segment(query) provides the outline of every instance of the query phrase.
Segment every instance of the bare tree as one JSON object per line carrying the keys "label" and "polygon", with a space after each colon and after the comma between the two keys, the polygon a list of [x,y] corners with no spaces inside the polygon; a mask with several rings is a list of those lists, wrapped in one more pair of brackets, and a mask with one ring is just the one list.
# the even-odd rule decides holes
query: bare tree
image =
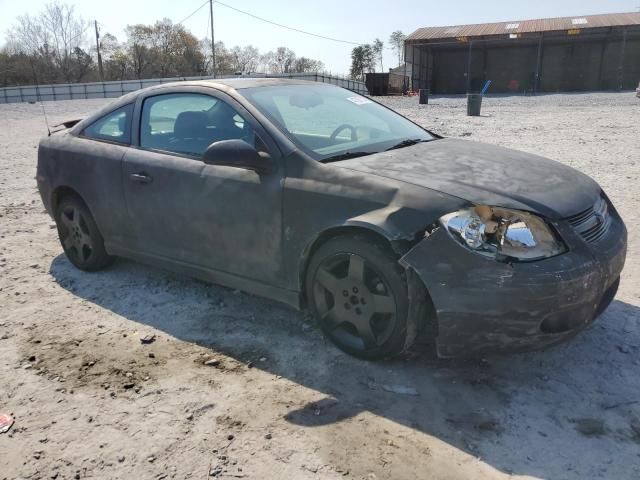
{"label": "bare tree", "polygon": [[106,33],[100,37],[100,48],[103,59],[108,60],[121,48],[117,38],[113,35],[109,33]]}
{"label": "bare tree", "polygon": [[315,60],[305,57],[298,57],[294,62],[293,68],[293,72],[298,73],[316,73],[320,72],[324,70],[324,66],[323,62]]}
{"label": "bare tree", "polygon": [[406,36],[402,31],[398,30],[390,34],[389,42],[396,53],[398,57],[398,66],[400,66],[404,59],[404,43]]}
{"label": "bare tree", "polygon": [[270,70],[272,63],[273,65],[274,52],[270,51],[260,55],[258,66],[258,71],[261,73],[268,73]]}
{"label": "bare tree", "polygon": [[18,17],[17,22],[10,30],[8,35],[10,40],[21,52],[34,56],[46,56],[45,63],[49,63],[64,81],[79,81],[86,70],[83,66],[87,59],[80,52],[85,53],[87,44],[85,32],[90,24],[74,13],[74,7],[66,4],[56,1],[46,5],[44,9],[40,14],[33,16],[28,14]]}
{"label": "bare tree", "polygon": [[[73,7],[56,1],[49,3],[41,14],[21,16],[10,32],[4,47],[0,47],[0,82],[3,86],[97,80],[98,74],[96,67],[97,49],[85,33],[91,25],[75,15]],[[141,79],[145,78],[202,75],[213,72],[209,39],[198,39],[182,26],[165,18],[151,25],[139,24],[126,26],[126,41],[120,43],[114,35],[107,32],[101,35],[100,43],[105,79],[110,80]],[[263,72],[275,71],[280,73],[299,72],[316,72],[324,69],[322,62],[304,57],[297,58],[293,51],[283,46],[262,56],[256,47],[250,46],[227,48],[223,42],[216,42],[216,72],[220,74]]]}
{"label": "bare tree", "polygon": [[295,52],[285,47],[278,47],[276,51],[273,53],[271,67],[274,72],[279,73],[290,73],[293,67],[296,57]]}
{"label": "bare tree", "polygon": [[5,86],[31,84],[36,80],[34,77],[34,70],[39,70],[38,66],[34,67],[33,57],[19,51],[13,45],[9,44],[0,50],[0,86],[7,87]]}
{"label": "bare tree", "polygon": [[233,73],[233,57],[222,41],[220,41],[215,43],[216,55],[216,72],[222,74],[229,74]]}
{"label": "bare tree", "polygon": [[123,80],[131,77],[130,73],[131,67],[130,57],[126,49],[119,45],[118,48],[110,54],[108,59],[104,61],[105,78],[108,80]]}
{"label": "bare tree", "polygon": [[381,73],[382,72],[384,72],[383,61],[383,57],[384,43],[378,38],[376,38],[372,45],[373,52],[380,64]]}
{"label": "bare tree", "polygon": [[[216,62],[216,74],[221,75],[231,74],[234,73],[234,60],[231,53],[222,41],[215,42]],[[199,49],[203,58],[203,73],[213,74],[212,63],[211,41],[209,38],[205,38],[199,41],[200,48]]]}
{"label": "bare tree", "polygon": [[233,58],[235,73],[250,73],[256,71],[260,60],[260,55],[258,49],[250,45],[242,48],[238,46],[233,47],[230,52]]}
{"label": "bare tree", "polygon": [[130,63],[134,78],[141,79],[150,76],[151,72],[151,66],[154,62],[150,39],[152,27],[140,24],[127,26],[125,30],[128,38],[127,45],[127,52],[130,59]]}
{"label": "bare tree", "polygon": [[153,25],[135,25],[127,27],[128,45],[127,49],[131,60],[132,70],[137,78],[146,78],[152,76],[168,77],[173,76],[183,76],[206,73],[205,62],[205,55],[203,54],[201,42],[181,25],[172,23],[170,19],[164,19]]}

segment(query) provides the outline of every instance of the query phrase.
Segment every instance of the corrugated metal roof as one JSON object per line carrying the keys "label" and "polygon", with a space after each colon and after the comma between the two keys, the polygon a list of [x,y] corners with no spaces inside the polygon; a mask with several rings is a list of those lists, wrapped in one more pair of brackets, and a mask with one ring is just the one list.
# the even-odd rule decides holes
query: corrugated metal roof
{"label": "corrugated metal roof", "polygon": [[555,31],[623,26],[629,26],[640,25],[640,11],[630,13],[621,13],[555,18],[503,22],[479,24],[420,28],[407,37],[407,41],[442,39],[464,37],[472,37],[494,35],[506,35],[510,34]]}

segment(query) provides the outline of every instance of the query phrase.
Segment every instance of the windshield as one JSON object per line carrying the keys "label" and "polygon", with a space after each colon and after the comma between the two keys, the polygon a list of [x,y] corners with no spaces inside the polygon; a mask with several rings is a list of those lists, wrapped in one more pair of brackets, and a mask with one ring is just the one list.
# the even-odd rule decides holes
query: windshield
{"label": "windshield", "polygon": [[323,161],[332,161],[379,152],[392,148],[401,148],[423,141],[434,140],[434,136],[393,111],[363,96],[339,87],[311,84],[307,85],[272,86],[243,89],[239,92],[250,101],[300,148],[316,160]]}

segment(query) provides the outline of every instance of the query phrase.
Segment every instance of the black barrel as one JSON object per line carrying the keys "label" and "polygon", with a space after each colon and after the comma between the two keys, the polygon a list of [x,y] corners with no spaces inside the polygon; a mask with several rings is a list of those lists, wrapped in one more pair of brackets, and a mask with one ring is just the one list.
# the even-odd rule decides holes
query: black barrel
{"label": "black barrel", "polygon": [[480,116],[482,101],[482,94],[467,94],[467,116]]}
{"label": "black barrel", "polygon": [[419,104],[428,104],[428,99],[430,91],[429,89],[419,89]]}

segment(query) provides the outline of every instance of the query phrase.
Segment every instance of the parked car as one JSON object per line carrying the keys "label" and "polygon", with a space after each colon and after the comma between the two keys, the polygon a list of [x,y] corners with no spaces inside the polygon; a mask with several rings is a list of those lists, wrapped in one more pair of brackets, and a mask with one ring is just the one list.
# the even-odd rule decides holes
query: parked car
{"label": "parked car", "polygon": [[626,228],[608,197],[592,179],[566,166],[538,156],[476,142],[441,138],[371,99],[332,85],[280,79],[236,79],[165,84],[127,94],[84,120],[66,123],[67,128],[41,140],[38,153],[37,181],[44,205],[56,222],[62,247],[71,264],[91,272],[108,266],[115,256],[127,257],[311,310],[326,336],[347,353],[370,359],[392,356],[409,349],[419,330],[432,337],[441,356],[540,348],[562,341],[589,325],[613,300],[625,259],[627,239]]}
{"label": "parked car", "polygon": [[640,97],[640,84],[639,82],[638,88],[636,90],[636,95],[639,99]]}

